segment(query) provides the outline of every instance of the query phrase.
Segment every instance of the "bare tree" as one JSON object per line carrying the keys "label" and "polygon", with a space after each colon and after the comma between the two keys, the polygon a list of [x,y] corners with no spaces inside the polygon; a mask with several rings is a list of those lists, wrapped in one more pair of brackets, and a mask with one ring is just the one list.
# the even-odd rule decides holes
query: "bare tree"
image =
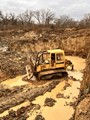
{"label": "bare tree", "polygon": [[29,25],[34,22],[32,20],[34,14],[33,11],[29,10],[27,10],[23,13],[18,15],[17,18],[18,22],[22,24],[20,25],[27,26]]}
{"label": "bare tree", "polygon": [[[30,28],[30,30],[33,26],[33,28],[37,28],[39,24],[40,25],[43,26],[43,24],[45,28],[45,26],[49,26],[51,25],[55,27],[56,24],[56,28],[70,28],[75,27],[80,28],[78,27],[86,28],[90,28],[90,13],[85,15],[83,19],[79,21],[76,21],[70,17],[66,15],[63,15],[57,18],[55,18],[55,13],[52,11],[48,9],[47,10],[43,9],[35,11],[29,10],[27,9],[26,11],[22,13],[17,16],[13,13],[6,13],[4,14],[1,10],[0,13],[0,28],[3,29],[9,29],[13,27],[13,26],[15,27],[19,27],[20,25],[20,29],[22,27],[26,28]],[[36,23],[37,20],[38,24],[36,25],[32,23]]]}
{"label": "bare tree", "polygon": [[40,25],[41,23],[41,12],[37,10],[37,11],[34,12],[34,16],[36,20],[37,20]]}
{"label": "bare tree", "polygon": [[8,19],[8,14],[7,13],[4,15],[1,10],[0,12],[0,21],[1,19],[4,24],[5,24],[7,19]]}
{"label": "bare tree", "polygon": [[46,13],[46,24],[49,25],[50,23],[51,22],[52,22],[55,16],[55,13],[51,12],[53,11],[47,10]]}
{"label": "bare tree", "polygon": [[14,13],[9,13],[9,18],[8,18],[10,23],[12,24],[10,25],[15,25],[13,26],[17,25],[17,19]]}
{"label": "bare tree", "polygon": [[14,13],[10,13],[9,15],[9,19],[12,21],[16,20],[14,19],[16,18]]}
{"label": "bare tree", "polygon": [[53,11],[43,9],[39,11],[35,11],[34,14],[34,16],[40,25],[41,24],[48,25],[53,21],[55,14],[56,13],[51,12]]}
{"label": "bare tree", "polygon": [[20,24],[23,25],[24,25],[25,20],[25,16],[24,13],[22,13],[18,15],[17,18],[18,22],[22,23]]}
{"label": "bare tree", "polygon": [[79,22],[79,26],[82,27],[86,28],[90,28],[90,14],[86,14],[83,19]]}
{"label": "bare tree", "polygon": [[0,20],[3,20],[4,16],[1,10],[0,12]]}
{"label": "bare tree", "polygon": [[55,22],[56,26],[64,28],[70,27],[68,28],[75,27],[77,26],[77,22],[73,20],[73,19],[66,15],[63,15],[61,16],[57,19],[56,17]]}
{"label": "bare tree", "polygon": [[25,20],[26,22],[31,23],[32,23],[32,17],[34,16],[34,12],[30,10],[26,10],[24,14]]}
{"label": "bare tree", "polygon": [[8,13],[4,14],[0,11],[0,19],[3,26],[3,30],[5,27],[5,29],[9,27],[6,26],[8,26],[9,22],[9,17]]}

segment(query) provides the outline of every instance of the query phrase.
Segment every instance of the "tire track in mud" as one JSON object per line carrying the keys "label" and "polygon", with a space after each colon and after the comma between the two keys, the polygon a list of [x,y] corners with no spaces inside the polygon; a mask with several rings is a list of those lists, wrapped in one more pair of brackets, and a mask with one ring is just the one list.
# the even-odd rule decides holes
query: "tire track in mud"
{"label": "tire track in mud", "polygon": [[[21,100],[21,99],[25,102],[27,99],[29,103],[28,105],[24,105],[24,107],[21,106],[21,107],[16,110],[13,109],[12,104],[13,103],[15,102],[14,100],[13,102],[13,96],[12,94],[12,99],[11,96],[7,96],[10,97],[12,100],[12,101],[6,102],[9,104],[3,104],[6,105],[11,105],[9,106],[10,108],[8,111],[7,115],[5,115],[2,117],[0,117],[0,120],[25,120],[30,117],[28,113],[30,113],[34,110],[36,111],[41,109],[41,105],[38,103],[32,103],[35,98],[46,93],[47,92],[51,92],[51,90],[56,88],[56,85],[60,83],[61,81],[61,80],[52,80],[54,81],[49,81],[49,83],[45,84],[43,85],[45,86],[39,86],[41,87],[35,86],[34,88],[30,88],[30,86],[26,86],[25,84],[24,88],[25,87],[19,94],[19,92],[16,94],[15,94],[17,98],[16,97],[16,102],[17,103],[13,105],[16,107],[16,105],[20,105],[20,103],[23,103]],[[71,87],[69,83],[68,84],[68,80],[71,78],[67,77],[69,78],[62,79],[62,82],[64,80],[66,80],[65,84],[62,90],[65,90],[69,87]],[[73,78],[72,80],[74,81],[78,81],[77,80]],[[38,119],[36,119],[37,117],[37,113],[35,119],[36,120]],[[42,83],[42,82],[43,81],[39,82]],[[61,97],[64,98],[64,97],[65,96]],[[4,110],[5,112],[5,107]],[[20,88],[19,86],[18,88]],[[24,94],[24,98],[23,96]],[[18,101],[19,99],[20,101]],[[42,120],[41,118],[40,120]],[[51,105],[51,102],[50,103]]]}
{"label": "tire track in mud", "polygon": [[17,94],[21,92],[25,89],[25,85],[21,86],[17,87],[19,86],[16,86],[12,88],[9,87],[5,85],[1,84],[0,85],[0,102],[1,100],[1,99],[5,99],[5,98],[10,96],[10,97],[15,94]]}
{"label": "tire track in mud", "polygon": [[38,109],[40,109],[40,105],[36,104],[29,103],[31,104],[24,107],[19,108],[17,111],[14,111],[12,108],[9,112],[8,110],[8,114],[6,116],[0,117],[0,120],[25,120],[29,117],[27,113],[31,111],[33,108],[37,110]]}
{"label": "tire track in mud", "polygon": [[[31,102],[32,101],[37,97],[46,93],[47,92],[51,92],[51,90],[55,88],[57,84],[59,84],[60,81],[58,80],[59,81],[55,80],[57,81],[52,81],[48,83],[50,84],[39,87],[35,87],[33,88],[27,87],[27,90],[25,87],[23,90],[22,86],[20,89],[18,86],[18,89],[15,93],[15,90],[13,95],[13,91],[11,95],[10,96],[10,92],[4,99],[4,97],[3,95],[1,99],[0,97],[0,113],[2,113],[6,110],[9,110],[11,108],[24,102],[27,100]],[[28,108],[31,108],[31,105],[29,105]],[[0,119],[0,120],[4,118],[3,117],[1,118]],[[35,105],[34,106],[35,108]]]}

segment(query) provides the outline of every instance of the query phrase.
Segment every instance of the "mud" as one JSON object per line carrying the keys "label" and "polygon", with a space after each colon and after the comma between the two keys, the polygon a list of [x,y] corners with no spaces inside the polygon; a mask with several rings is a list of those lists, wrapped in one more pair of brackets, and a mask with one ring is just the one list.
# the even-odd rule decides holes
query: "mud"
{"label": "mud", "polygon": [[[68,89],[66,88],[71,87],[70,83],[65,82],[65,86],[63,87],[62,91]],[[73,76],[72,79],[73,80],[74,80]],[[70,79],[69,77],[68,79]]]}
{"label": "mud", "polygon": [[9,87],[17,87],[15,86],[19,87],[17,86],[23,86],[28,84],[28,82],[22,80],[22,77],[24,76],[18,76],[14,78],[11,78],[10,80],[10,78],[2,82],[1,83],[1,84],[6,85]]}
{"label": "mud", "polygon": [[11,96],[9,92],[9,95],[8,93],[6,97],[5,95],[3,100],[3,98],[0,98],[0,113],[4,112],[6,110],[10,109],[10,108],[20,104],[21,103],[22,103],[27,100],[31,101],[30,102],[36,98],[36,97],[44,94],[48,91],[49,93],[53,88],[54,90],[55,86],[61,81],[52,81],[54,82],[50,82],[48,85],[40,87],[30,88],[27,87],[26,92],[24,87],[23,86],[24,90],[23,90],[19,88],[18,87],[18,92],[14,90],[13,90],[15,94],[11,94]]}
{"label": "mud", "polygon": [[27,113],[27,112],[32,110],[32,109],[37,107],[37,105],[31,103],[31,104],[25,107],[22,107],[16,111],[12,110],[8,111],[8,115],[5,116],[0,118],[0,120],[25,120],[29,117]]}
{"label": "mud", "polygon": [[25,90],[26,86],[24,86],[24,85],[19,87],[17,86],[16,86],[12,88],[9,87],[5,85],[1,84],[0,87],[0,100],[4,100],[2,99],[13,96],[16,94],[17,94]]}
{"label": "mud", "polygon": [[38,114],[35,118],[35,120],[45,120],[45,118],[43,116],[39,115]]}
{"label": "mud", "polygon": [[46,98],[44,103],[44,107],[45,106],[53,107],[54,106],[56,101],[52,98]]}
{"label": "mud", "polygon": [[[37,119],[43,119],[50,120],[50,119],[54,120],[55,118],[58,120],[61,118],[62,120],[66,120],[70,119],[74,112],[75,101],[77,100],[79,93],[80,84],[82,80],[82,77],[83,73],[81,73],[82,69],[85,65],[85,60],[80,58],[80,59],[78,57],[78,61],[80,60],[80,64],[81,62],[83,67],[79,67],[75,61],[77,58],[76,56],[75,58],[70,56],[70,60],[72,61],[72,58],[75,65],[75,70],[73,71],[69,71],[68,69],[68,77],[66,78],[62,78],[46,81],[48,80],[42,81],[23,81],[20,79],[24,76],[18,76],[12,79],[8,79],[2,82],[1,81],[0,90],[1,90],[0,93],[1,97],[0,98],[0,120],[13,119],[18,120],[23,118],[24,119],[30,120]],[[66,117],[62,114],[65,113]],[[65,111],[63,113],[62,109]],[[55,115],[55,117],[54,117],[51,115]],[[49,112],[49,116],[48,114]],[[43,117],[40,117],[41,116]],[[68,119],[65,119],[66,118]]]}
{"label": "mud", "polygon": [[65,94],[59,93],[56,95],[56,98],[59,98],[70,99],[70,95],[66,96],[63,95]]}
{"label": "mud", "polygon": [[[74,57],[72,57],[68,58],[72,61],[72,58],[75,66],[75,67],[74,71],[69,71],[68,69],[68,78],[63,79],[63,81],[61,78],[61,82],[49,93],[48,92],[46,93],[42,96],[38,96],[33,102],[34,104],[39,103],[41,107],[40,110],[36,111],[33,111],[33,112],[32,116],[29,112],[29,118],[26,120],[34,119],[36,115],[41,115],[47,120],[51,120],[49,119],[55,120],[53,119],[61,120],[59,119],[65,120],[69,120],[69,119],[73,120],[74,116],[73,118],[75,108],[77,105],[77,100],[79,96],[80,86],[81,82],[83,78],[83,74],[82,72],[84,68],[85,64],[85,60],[80,58],[80,59],[76,57],[75,56],[75,60]],[[56,101],[54,105],[55,106],[50,107],[48,106],[44,106],[45,99],[49,97],[49,98],[53,98]],[[81,65],[79,69],[79,66],[79,59],[82,66]],[[76,58],[76,63],[75,61]]]}

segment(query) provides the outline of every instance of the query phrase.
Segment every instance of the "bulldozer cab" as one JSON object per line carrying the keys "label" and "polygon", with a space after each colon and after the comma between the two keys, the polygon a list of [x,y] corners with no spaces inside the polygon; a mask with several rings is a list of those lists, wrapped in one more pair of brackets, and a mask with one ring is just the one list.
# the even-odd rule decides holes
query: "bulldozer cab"
{"label": "bulldozer cab", "polygon": [[35,70],[37,72],[41,72],[39,71],[50,69],[65,68],[65,58],[64,51],[60,49],[57,49],[53,50],[49,50],[41,52],[38,53],[36,61]]}

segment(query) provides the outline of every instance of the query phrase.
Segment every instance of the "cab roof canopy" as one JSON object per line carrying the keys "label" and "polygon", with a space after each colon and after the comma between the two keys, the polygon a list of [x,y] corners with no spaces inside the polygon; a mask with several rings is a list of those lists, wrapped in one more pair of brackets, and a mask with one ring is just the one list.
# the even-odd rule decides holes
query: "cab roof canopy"
{"label": "cab roof canopy", "polygon": [[60,49],[55,49],[51,50],[47,50],[48,53],[64,53],[64,51]]}

